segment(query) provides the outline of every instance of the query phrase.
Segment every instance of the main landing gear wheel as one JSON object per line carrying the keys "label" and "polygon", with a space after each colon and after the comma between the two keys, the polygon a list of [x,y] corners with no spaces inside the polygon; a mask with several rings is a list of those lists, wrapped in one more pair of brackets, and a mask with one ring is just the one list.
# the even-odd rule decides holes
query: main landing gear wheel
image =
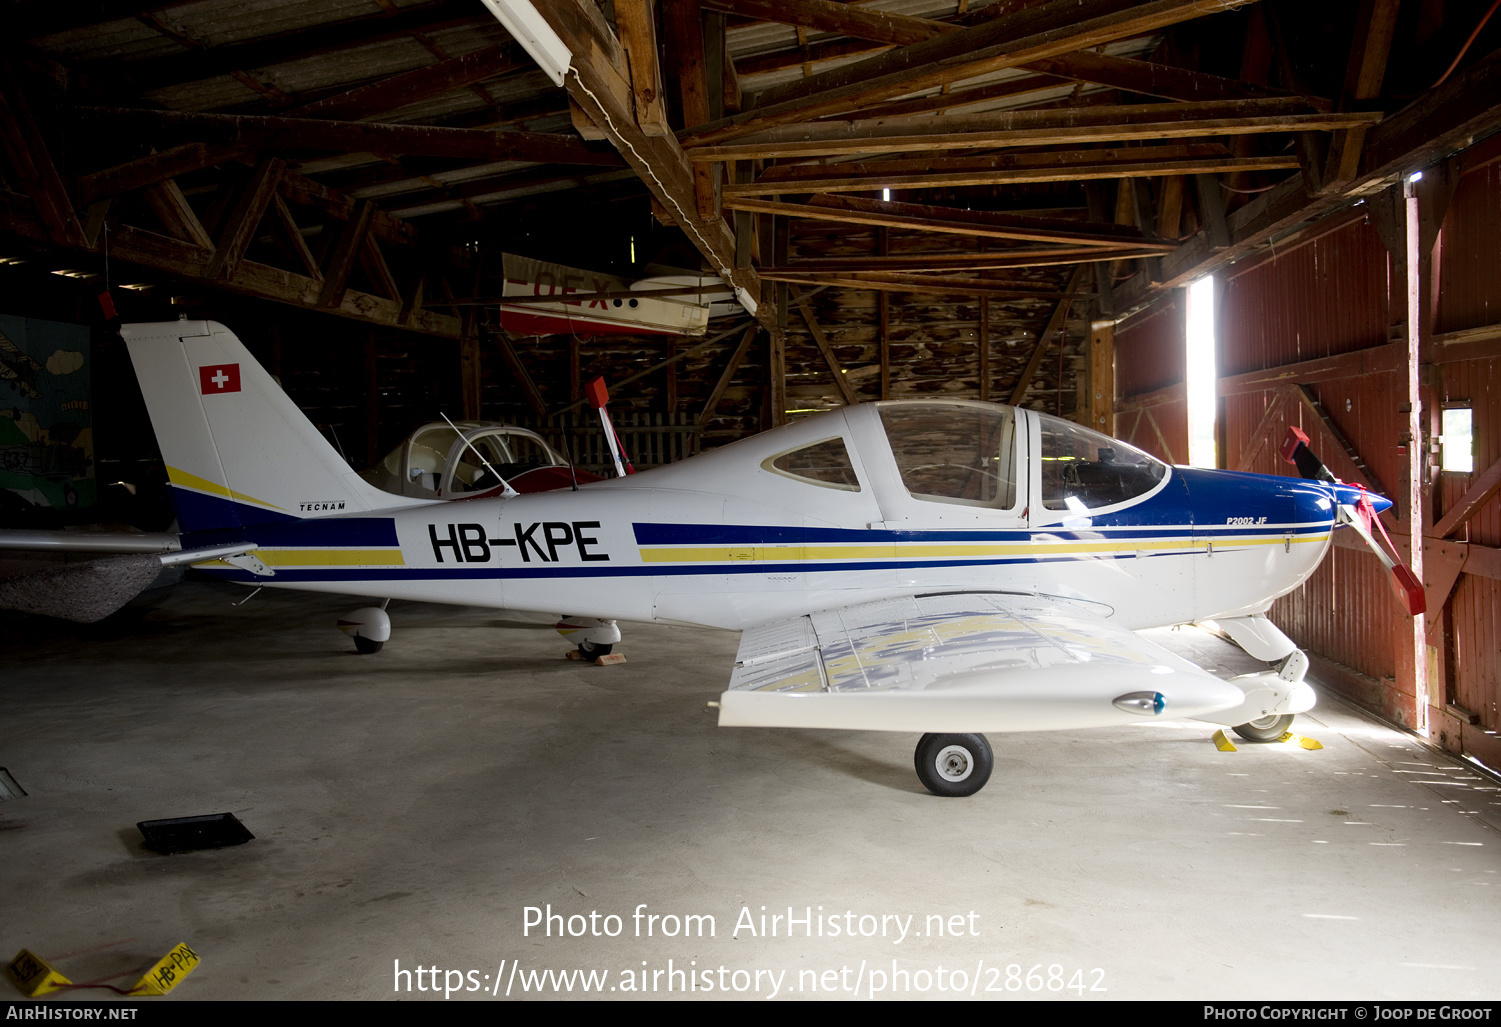
{"label": "main landing gear wheel", "polygon": [[923,785],[936,796],[961,797],[973,795],[987,783],[993,768],[993,754],[987,739],[982,734],[925,734],[918,742],[914,756],[914,763],[917,774]]}
{"label": "main landing gear wheel", "polygon": [[592,662],[600,657],[610,655],[613,649],[613,644],[597,643],[586,640],[578,644],[577,649],[586,662]]}
{"label": "main landing gear wheel", "polygon": [[371,639],[357,635],[353,637],[357,651],[361,654],[373,654],[378,652],[382,649],[384,642]]}
{"label": "main landing gear wheel", "polygon": [[1281,715],[1270,715],[1252,720],[1244,724],[1234,726],[1232,730],[1245,740],[1253,742],[1275,742],[1290,729],[1294,719],[1294,714],[1285,714]]}

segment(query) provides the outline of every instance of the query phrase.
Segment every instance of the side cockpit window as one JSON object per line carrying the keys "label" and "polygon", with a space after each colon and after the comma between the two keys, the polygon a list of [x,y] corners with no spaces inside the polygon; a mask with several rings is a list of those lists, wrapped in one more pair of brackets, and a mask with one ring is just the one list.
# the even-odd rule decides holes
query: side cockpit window
{"label": "side cockpit window", "polygon": [[847,449],[842,438],[834,437],[768,458],[761,464],[765,469],[806,483],[845,491],[860,492],[860,485]]}
{"label": "side cockpit window", "polygon": [[1152,490],[1166,475],[1166,465],[1130,446],[1068,421],[1040,414],[1041,428],[1041,501],[1045,509],[1083,511],[1112,506],[1143,495]]}
{"label": "side cockpit window", "polygon": [[906,403],[880,407],[881,419],[905,488],[915,499],[1008,510],[1016,505],[1016,418],[1012,408],[961,403]]}

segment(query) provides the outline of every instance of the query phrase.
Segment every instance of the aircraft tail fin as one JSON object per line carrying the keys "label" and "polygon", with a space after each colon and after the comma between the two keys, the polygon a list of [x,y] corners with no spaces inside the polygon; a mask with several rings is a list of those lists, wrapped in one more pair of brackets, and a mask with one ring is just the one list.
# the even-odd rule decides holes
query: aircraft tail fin
{"label": "aircraft tail fin", "polygon": [[170,490],[182,532],[225,530],[294,519],[366,511],[399,504],[399,500],[374,488],[358,476],[230,330],[213,321],[177,321],[121,326],[168,471]]}

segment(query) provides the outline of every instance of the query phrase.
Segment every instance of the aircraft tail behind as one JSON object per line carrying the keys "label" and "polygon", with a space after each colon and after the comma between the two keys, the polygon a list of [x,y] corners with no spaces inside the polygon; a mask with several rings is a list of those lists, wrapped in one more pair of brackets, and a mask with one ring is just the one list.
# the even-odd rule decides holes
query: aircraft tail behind
{"label": "aircraft tail behind", "polygon": [[230,330],[212,321],[178,321],[121,326],[127,344],[168,472],[171,493],[182,532],[215,531],[301,518],[360,512],[400,504],[398,500],[366,483],[339,455]]}

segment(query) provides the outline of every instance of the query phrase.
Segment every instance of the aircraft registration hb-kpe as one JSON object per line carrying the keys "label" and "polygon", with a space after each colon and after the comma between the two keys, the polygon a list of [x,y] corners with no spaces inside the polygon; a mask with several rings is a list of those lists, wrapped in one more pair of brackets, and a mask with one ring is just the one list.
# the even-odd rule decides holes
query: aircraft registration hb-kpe
{"label": "aircraft registration hb-kpe", "polygon": [[[559,614],[585,650],[598,652],[620,640],[617,619],[742,630],[730,683],[718,701],[720,725],[923,732],[914,761],[923,784],[939,795],[973,795],[989,777],[993,756],[982,733],[1066,729],[1188,718],[1233,727],[1246,738],[1271,741],[1316,700],[1304,679],[1308,658],[1264,616],[1272,601],[1303,583],[1327,553],[1335,527],[1350,523],[1391,566],[1368,532],[1389,501],[1333,480],[1303,445],[1285,447],[1304,479],[1174,467],[1072,422],[1024,409],[957,399],[873,402],[813,416],[669,466],[556,491],[440,501],[396,497],[368,485],[334,450],[228,328],[213,321],[183,321],[122,327],[168,470],[181,533],[161,558],[246,584]],[[1223,681],[1134,633],[1139,629],[1211,621],[1269,669]],[[340,624],[371,653],[390,637],[383,606],[361,609]],[[1401,565],[1410,612],[1420,612],[1421,589]]]}

